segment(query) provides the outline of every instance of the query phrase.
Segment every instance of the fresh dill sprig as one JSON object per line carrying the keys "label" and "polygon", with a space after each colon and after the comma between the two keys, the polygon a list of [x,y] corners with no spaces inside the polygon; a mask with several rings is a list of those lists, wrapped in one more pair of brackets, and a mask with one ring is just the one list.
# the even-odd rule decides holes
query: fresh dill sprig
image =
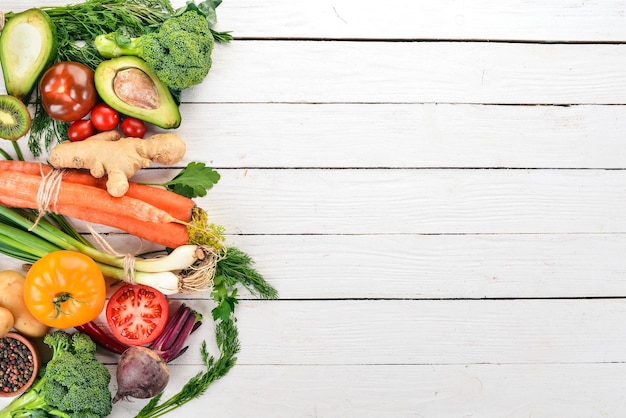
{"label": "fresh dill sprig", "polygon": [[34,104],[34,114],[32,119],[30,132],[27,144],[30,151],[35,158],[41,156],[44,149],[48,149],[55,142],[61,142],[67,139],[67,131],[68,123],[57,121],[51,118],[44,109],[38,94]]}
{"label": "fresh dill sprig", "polygon": [[237,283],[241,284],[253,294],[263,299],[275,299],[279,296],[277,290],[268,283],[264,278],[254,267],[254,260],[247,254],[243,251],[235,247],[229,247],[226,252],[226,256],[217,263],[215,276],[220,277],[225,284],[230,287],[234,287]]}
{"label": "fresh dill sprig", "polygon": [[238,303],[238,292],[237,285],[241,284],[253,294],[263,299],[277,299],[278,293],[253,266],[254,263],[252,258],[241,250],[235,247],[230,247],[225,251],[225,256],[217,262],[216,269],[211,296],[218,305],[212,311],[212,316],[215,321],[219,320],[226,321],[234,314],[235,307]]}

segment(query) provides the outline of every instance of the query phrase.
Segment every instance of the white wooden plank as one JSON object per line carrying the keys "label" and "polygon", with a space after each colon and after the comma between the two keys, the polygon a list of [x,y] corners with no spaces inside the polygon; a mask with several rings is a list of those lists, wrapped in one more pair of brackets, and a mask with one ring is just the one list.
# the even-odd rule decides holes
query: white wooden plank
{"label": "white wooden plank", "polygon": [[[178,416],[209,412],[216,417],[302,418],[307,417],[377,418],[382,417],[460,417],[465,416],[521,418],[526,417],[554,417],[559,416],[589,418],[624,415],[623,397],[625,368],[623,364],[609,364],[499,365],[485,364],[480,365],[324,366],[236,366],[227,377],[217,382],[199,399],[181,408]],[[133,416],[146,401],[116,404],[113,417]],[[193,370],[177,368],[174,373],[192,376]],[[174,388],[168,387],[167,394]],[[172,385],[180,383],[176,379]]]}
{"label": "white wooden plank", "polygon": [[188,151],[186,161],[201,160],[214,167],[475,167],[560,168],[622,168],[626,159],[626,149],[623,145],[623,134],[626,130],[626,106],[499,106],[431,104],[300,104],[183,104],[183,123],[177,132],[187,143]]}
{"label": "white wooden plank", "polygon": [[626,64],[625,45],[489,43],[463,42],[389,42],[237,41],[227,45],[218,45],[214,51],[214,64],[206,80],[200,85],[186,90],[182,100],[189,102],[313,102],[420,103],[424,102],[524,104],[623,104],[626,100],[626,79],[622,70]]}
{"label": "white wooden plank", "polygon": [[520,0],[494,3],[488,0],[475,0],[459,2],[452,0],[432,0],[428,1],[392,0],[383,3],[372,0],[326,0],[314,2],[303,0],[273,0],[260,3],[254,0],[225,0],[218,10],[219,28],[233,31],[234,36],[241,37],[361,38],[370,39],[392,38],[407,39],[458,39],[568,41],[619,41],[625,39],[623,8],[624,1],[595,1],[582,3],[571,0],[545,2]]}
{"label": "white wooden plank", "polygon": [[626,296],[626,286],[624,282],[626,237],[622,234],[585,235],[522,235],[406,235],[274,236],[227,236],[228,243],[244,250],[256,260],[256,267],[279,292],[283,299],[350,298],[480,298]]}
{"label": "white wooden plank", "polygon": [[[198,204],[209,212],[212,220],[223,225],[233,234],[354,234],[473,233],[618,233],[626,231],[625,172],[618,170],[382,170],[372,169],[360,170],[222,169],[220,182],[203,198],[197,199]],[[138,179],[145,178],[154,172],[149,171],[138,174]]]}
{"label": "white wooden plank", "polygon": [[[626,310],[622,299],[593,299],[519,300],[435,300],[301,301],[243,301],[238,306],[238,322],[242,344],[239,364],[300,365],[345,364],[353,365],[374,364],[388,365],[421,364],[442,364],[511,363],[515,364],[590,363],[623,363],[626,359],[626,331],[623,326]],[[191,351],[189,361],[195,355]]]}
{"label": "white wooden plank", "polygon": [[[623,12],[624,2],[616,0],[607,1],[579,2],[568,0],[545,2],[520,0],[495,3],[488,0],[473,0],[460,3],[453,0],[431,0],[427,1],[391,0],[382,3],[371,0],[324,0],[315,2],[282,0],[270,0],[260,3],[254,0],[225,0],[217,10],[219,23],[216,29],[232,31],[234,36],[241,38],[295,38],[348,39],[352,38],[379,39],[391,38],[398,39],[526,40],[539,41],[622,41],[626,38],[625,21]],[[4,0],[3,10],[19,11],[34,6],[48,6],[69,3],[62,0],[40,0],[28,3],[18,0]],[[177,8],[185,3],[180,0],[172,0]]]}

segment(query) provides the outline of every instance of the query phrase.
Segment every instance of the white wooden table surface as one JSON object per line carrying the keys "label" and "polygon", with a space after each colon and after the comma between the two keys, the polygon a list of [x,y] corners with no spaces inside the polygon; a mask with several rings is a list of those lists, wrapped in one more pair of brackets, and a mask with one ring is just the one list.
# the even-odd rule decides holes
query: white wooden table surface
{"label": "white wooden table surface", "polygon": [[[233,30],[234,42],[216,47],[213,67],[205,83],[184,92],[183,122],[178,131],[190,148],[185,161],[202,161],[221,172],[221,181],[199,204],[229,231],[228,241],[253,255],[261,272],[280,291],[280,301],[261,301],[244,294],[237,311],[242,348],[236,367],[201,398],[179,410],[178,416],[297,418],[312,417],[625,417],[626,413],[626,71],[626,1],[614,1],[362,0],[225,0],[218,9],[219,30]],[[202,338],[212,341],[210,323],[201,335],[194,335],[192,350],[172,366],[171,394],[200,369],[198,347]],[[58,0],[2,0],[2,9],[15,11],[34,6],[59,4]],[[146,402],[116,403],[113,417],[131,417]],[[190,301],[197,309],[210,310],[206,295]],[[20,263],[2,259],[6,268]],[[113,366],[115,357],[102,355]]]}

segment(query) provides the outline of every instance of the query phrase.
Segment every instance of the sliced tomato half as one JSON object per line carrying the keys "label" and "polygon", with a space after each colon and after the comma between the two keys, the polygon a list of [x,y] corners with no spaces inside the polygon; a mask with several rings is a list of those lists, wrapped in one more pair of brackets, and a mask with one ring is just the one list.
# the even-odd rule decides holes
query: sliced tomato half
{"label": "sliced tomato half", "polygon": [[160,291],[149,286],[137,284],[125,284],[113,293],[106,306],[106,319],[113,336],[121,342],[130,345],[142,345],[151,343],[161,334],[168,320],[169,310],[166,298]]}

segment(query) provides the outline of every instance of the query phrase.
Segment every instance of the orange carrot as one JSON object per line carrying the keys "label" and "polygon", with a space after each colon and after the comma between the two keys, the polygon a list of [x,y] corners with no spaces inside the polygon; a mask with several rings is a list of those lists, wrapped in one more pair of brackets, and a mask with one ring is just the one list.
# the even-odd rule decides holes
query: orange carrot
{"label": "orange carrot", "polygon": [[[136,199],[141,200],[169,213],[173,217],[184,222],[189,222],[192,218],[192,210],[197,206],[193,200],[162,188],[139,184],[133,182],[129,182],[129,188],[126,195]],[[99,187],[105,189],[106,178]]]}
{"label": "orange carrot", "polygon": [[[127,216],[129,220],[137,220],[160,223],[178,222],[170,214],[140,200],[126,196],[118,197],[113,197],[105,190],[91,186],[63,181],[56,197],[48,210],[63,214],[59,209],[65,205],[71,205],[98,210],[104,212],[123,214]],[[5,170],[0,170],[0,204],[11,207],[24,207],[38,210],[39,205],[38,198],[38,192],[42,180],[41,176],[21,173],[17,173]],[[19,205],[15,205],[15,201],[21,201]],[[54,206],[56,201],[56,211]],[[25,202],[28,206],[23,206]]]}
{"label": "orange carrot", "polygon": [[133,220],[129,221],[128,217],[123,214],[118,214],[103,212],[97,210],[80,207],[72,205],[67,205],[62,208],[64,215],[94,223],[111,226],[125,231],[139,238],[170,248],[175,248],[189,243],[189,237],[186,226],[176,223],[159,224],[152,222]]}
{"label": "orange carrot", "polygon": [[[189,243],[189,235],[186,226],[178,223],[157,223],[138,220],[130,218],[121,213],[103,212],[92,208],[88,208],[71,205],[58,205],[58,213],[77,219],[91,223],[95,223],[112,227],[128,232],[134,236],[166,247],[173,248]],[[12,199],[13,207],[28,208],[31,202],[27,199],[17,198]]]}
{"label": "orange carrot", "polygon": [[[194,201],[186,197],[177,194],[165,189],[131,182],[129,182],[129,189],[125,195],[126,196],[141,200],[169,213],[173,217],[180,221],[189,222],[192,216],[192,210],[196,205]],[[33,162],[5,160],[7,161],[0,161],[0,170],[7,170],[20,173],[36,175],[47,174],[52,170],[52,167],[46,164]],[[67,169],[63,177],[63,181],[97,187],[106,190],[107,177],[99,178],[95,178],[87,171],[72,169]]]}

